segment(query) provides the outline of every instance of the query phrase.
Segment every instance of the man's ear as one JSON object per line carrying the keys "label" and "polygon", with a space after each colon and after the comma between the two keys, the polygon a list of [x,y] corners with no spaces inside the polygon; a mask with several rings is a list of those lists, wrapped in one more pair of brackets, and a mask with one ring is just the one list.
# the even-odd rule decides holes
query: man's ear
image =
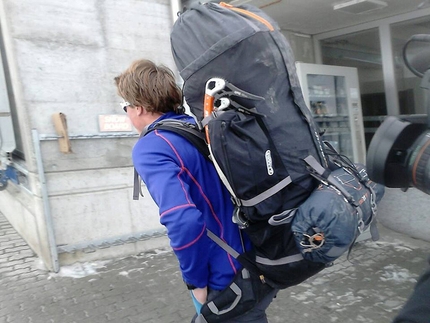
{"label": "man's ear", "polygon": [[137,106],[135,108],[136,110],[136,114],[139,116],[146,114],[147,114],[146,108],[145,110],[142,106]]}

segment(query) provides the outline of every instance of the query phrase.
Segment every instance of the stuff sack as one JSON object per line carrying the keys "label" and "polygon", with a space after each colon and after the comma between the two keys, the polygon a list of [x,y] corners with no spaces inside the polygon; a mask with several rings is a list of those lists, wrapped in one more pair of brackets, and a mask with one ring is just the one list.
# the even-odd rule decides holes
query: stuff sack
{"label": "stuff sack", "polygon": [[[378,237],[376,229],[376,208],[384,193],[384,186],[376,183],[369,179],[364,165],[351,163],[332,150],[332,155],[337,157],[336,161],[342,160],[342,163],[332,163],[331,172],[321,168],[319,172],[315,170],[321,178],[321,183],[304,203],[299,206],[292,222],[292,230],[294,234],[296,243],[304,258],[308,260],[320,263],[331,263],[350,249],[357,237],[367,229],[369,229],[373,239],[377,241]],[[316,167],[311,161],[311,167]]]}

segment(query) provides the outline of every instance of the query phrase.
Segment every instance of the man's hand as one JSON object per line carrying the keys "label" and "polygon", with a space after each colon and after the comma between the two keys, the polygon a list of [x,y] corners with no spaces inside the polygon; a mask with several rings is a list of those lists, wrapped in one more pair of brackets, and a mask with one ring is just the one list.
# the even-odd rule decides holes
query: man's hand
{"label": "man's hand", "polygon": [[207,289],[206,287],[204,288],[196,288],[191,291],[196,299],[199,303],[203,304],[206,302],[207,298]]}
{"label": "man's hand", "polygon": [[206,287],[204,288],[196,288],[192,290],[190,290],[191,295],[196,311],[197,314],[200,314],[201,309],[203,304],[206,302],[207,294],[207,289]]}

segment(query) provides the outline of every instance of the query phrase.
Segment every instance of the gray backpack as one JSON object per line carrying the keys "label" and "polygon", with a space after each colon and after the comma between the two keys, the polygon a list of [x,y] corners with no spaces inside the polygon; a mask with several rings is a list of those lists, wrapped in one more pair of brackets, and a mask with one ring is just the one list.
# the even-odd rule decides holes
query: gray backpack
{"label": "gray backpack", "polygon": [[[297,247],[291,229],[291,220],[296,208],[307,199],[319,183],[311,176],[304,159],[312,155],[324,168],[327,164],[317,127],[304,101],[295,68],[293,55],[289,44],[274,21],[258,8],[247,5],[236,7],[226,4],[206,3],[194,5],[179,16],[172,29],[171,42],[173,56],[184,82],[183,91],[186,102],[206,133],[213,161],[236,206],[234,219],[250,238],[255,248],[254,253],[246,256],[254,264],[272,286],[283,288],[300,283],[324,268],[324,264],[304,260]],[[205,106],[213,111],[205,111]]]}

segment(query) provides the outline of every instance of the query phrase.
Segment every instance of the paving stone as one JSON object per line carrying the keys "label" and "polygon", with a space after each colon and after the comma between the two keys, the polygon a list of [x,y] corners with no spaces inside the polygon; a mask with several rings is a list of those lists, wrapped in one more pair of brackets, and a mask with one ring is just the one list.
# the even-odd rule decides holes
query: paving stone
{"label": "paving stone", "polygon": [[[36,268],[37,258],[0,213],[0,323],[103,323],[107,322],[124,323],[150,323],[189,322],[194,313],[188,292],[184,287],[176,258],[171,251],[148,252],[132,257],[111,260],[95,273],[79,278],[50,273]],[[381,227],[381,242],[364,241],[356,244],[348,261],[344,255],[330,267],[299,285],[280,291],[268,310],[269,323],[299,322],[304,323],[323,322],[346,323],[389,323],[409,296],[416,281],[426,265],[430,243],[414,240]]]}

